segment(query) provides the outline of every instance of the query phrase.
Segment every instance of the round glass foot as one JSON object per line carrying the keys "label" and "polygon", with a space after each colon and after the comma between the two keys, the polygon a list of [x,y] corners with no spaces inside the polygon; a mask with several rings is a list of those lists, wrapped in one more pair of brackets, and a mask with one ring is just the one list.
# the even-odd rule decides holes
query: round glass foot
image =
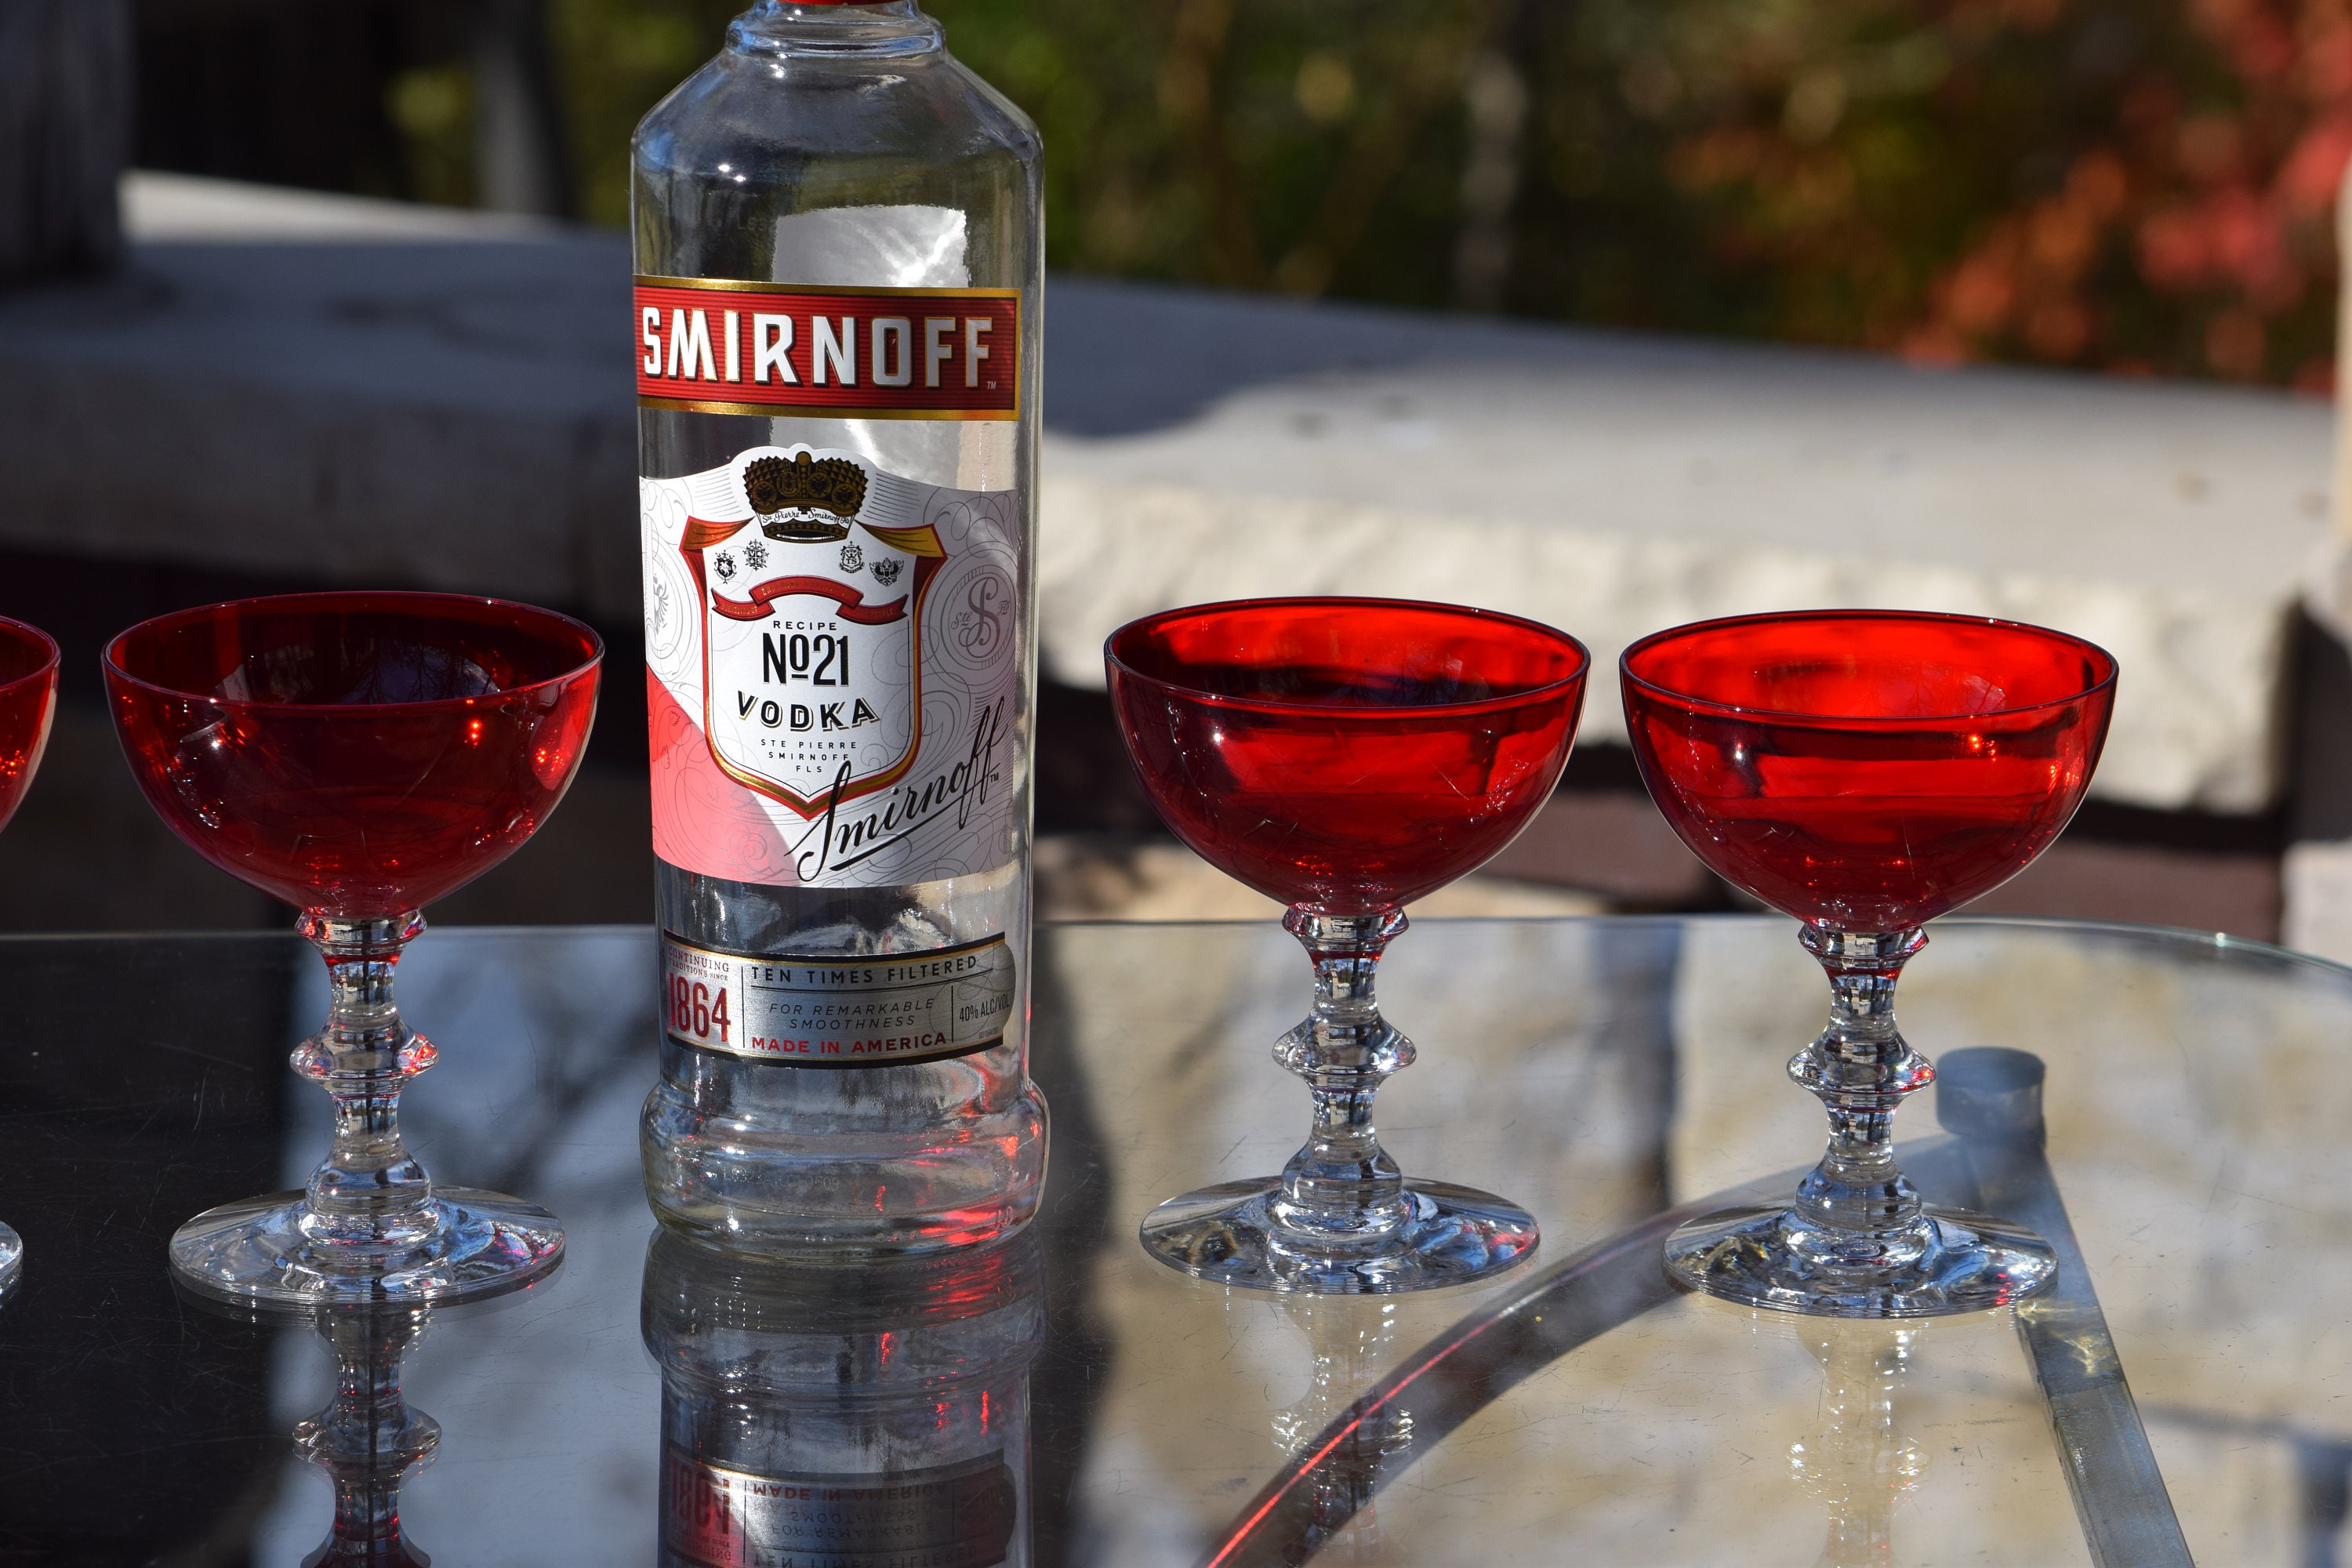
{"label": "round glass foot", "polygon": [[1405,1193],[1413,1213],[1400,1227],[1346,1245],[1284,1230],[1274,1223],[1267,1204],[1282,1193],[1282,1177],[1222,1184],[1170,1200],[1151,1212],[1140,1227],[1145,1250],[1169,1266],[1198,1278],[1241,1288],[1314,1294],[1382,1294],[1454,1286],[1495,1275],[1528,1258],[1538,1245],[1538,1226],[1527,1211],[1490,1194],[1441,1182],[1407,1181]]}
{"label": "round glass foot", "polygon": [[209,1210],[187,1223],[174,1235],[169,1250],[173,1271],[189,1288],[225,1301],[307,1305],[362,1301],[450,1302],[509,1290],[549,1272],[561,1259],[565,1241],[561,1225],[547,1210],[504,1194],[462,1187],[436,1187],[434,1205],[439,1220],[429,1240],[411,1247],[383,1248],[315,1242],[299,1229],[305,1194],[298,1191],[255,1198]]}
{"label": "round glass foot", "polygon": [[1664,1249],[1668,1275],[1684,1287],[1750,1306],[1810,1315],[1867,1319],[1934,1317],[1978,1311],[2015,1303],[2046,1288],[2056,1279],[2057,1260],[2051,1246],[2023,1227],[1972,1212],[1932,1206],[1868,1260],[1845,1260],[1823,1257],[1819,1228],[1808,1227],[1783,1205],[1726,1209],[1688,1222],[1669,1235]]}
{"label": "round glass foot", "polygon": [[20,1275],[23,1255],[23,1244],[17,1233],[5,1224],[0,1224],[0,1297],[5,1297],[13,1288]]}

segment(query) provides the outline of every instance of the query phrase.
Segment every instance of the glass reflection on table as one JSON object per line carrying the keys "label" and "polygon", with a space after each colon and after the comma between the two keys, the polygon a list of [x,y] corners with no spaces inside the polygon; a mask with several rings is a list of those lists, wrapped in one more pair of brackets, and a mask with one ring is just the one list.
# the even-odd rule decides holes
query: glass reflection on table
{"label": "glass reflection on table", "polygon": [[1034,1237],[944,1257],[855,1264],[722,1253],[664,1231],[646,1252],[642,1331],[662,1375],[659,1562],[663,1568],[761,1568],[786,1563],[919,1563],[937,1568],[1030,1568],[1032,1531],[1029,1506],[1029,1366],[1045,1335],[1041,1254]]}
{"label": "glass reflection on table", "polygon": [[315,1327],[336,1358],[336,1394],[326,1408],[294,1429],[296,1449],[330,1479],[335,1489],[334,1515],[328,1541],[304,1561],[303,1568],[428,1568],[432,1560],[404,1539],[398,1495],[404,1482],[429,1461],[441,1438],[437,1421],[405,1405],[401,1388],[401,1361],[425,1328],[430,1310],[423,1306],[369,1305],[320,1309]]}
{"label": "glass reflection on table", "polygon": [[[232,1304],[183,1287],[180,1300],[207,1315],[260,1325],[310,1329],[324,1345],[334,1364],[333,1390],[323,1408],[295,1425],[291,1435],[294,1452],[325,1477],[333,1489],[332,1512],[325,1542],[300,1560],[303,1568],[430,1568],[433,1558],[406,1540],[400,1502],[403,1487],[430,1462],[442,1441],[440,1422],[407,1404],[403,1390],[403,1366],[437,1313],[422,1301],[340,1302],[297,1309],[263,1303]],[[441,1318],[472,1315],[495,1297],[478,1297],[466,1306],[440,1308]],[[531,1288],[520,1282],[498,1293],[508,1296]]]}
{"label": "glass reflection on table", "polygon": [[1372,1564],[1387,1561],[1377,1494],[1381,1486],[1414,1458],[1414,1415],[1400,1403],[1358,1413],[1350,1407],[1391,1366],[1397,1352],[1398,1303],[1391,1298],[1294,1296],[1278,1297],[1276,1310],[1304,1338],[1308,1360],[1307,1389],[1297,1401],[1275,1414],[1271,1427],[1277,1454],[1286,1459],[1307,1449],[1319,1460],[1307,1474],[1304,1540],[1318,1564]]}
{"label": "glass reflection on table", "polygon": [[1817,1568],[1869,1568],[1893,1561],[1895,1516],[1918,1487],[1932,1460],[1924,1449],[1902,1432],[1895,1408],[1915,1351],[1919,1349],[1932,1319],[1889,1323],[1822,1319],[1807,1323],[1797,1334],[1822,1366],[1822,1383],[1817,1430],[1790,1445],[1789,1460],[1792,1479],[1822,1502],[1827,1518],[1826,1541]]}

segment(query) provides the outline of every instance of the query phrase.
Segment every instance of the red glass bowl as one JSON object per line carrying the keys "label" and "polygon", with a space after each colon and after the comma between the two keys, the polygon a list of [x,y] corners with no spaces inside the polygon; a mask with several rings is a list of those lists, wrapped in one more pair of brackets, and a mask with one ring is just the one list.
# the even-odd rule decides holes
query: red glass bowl
{"label": "red glass bowl", "polygon": [[1312,912],[1355,914],[1396,908],[1462,877],[1506,847],[1549,796],[1566,763],[1580,714],[1590,655],[1572,637],[1535,622],[1466,607],[1389,600],[1314,597],[1214,604],[1164,612],[1123,626],[1106,645],[1109,690],[1139,779],[1171,830],[1213,866],[1287,905]]}
{"label": "red glass bowl", "polygon": [[54,716],[59,659],[59,647],[44,631],[13,619],[0,618],[0,827],[4,827],[18,808],[43,754]]}
{"label": "red glass bowl", "polygon": [[2117,670],[2113,656],[2077,637],[2018,623],[1926,613],[1819,610],[1717,620],[1674,628],[1640,640],[1623,654],[1620,676],[1631,742],[1649,791],[1680,837],[1712,869],[1767,903],[1823,930],[1881,933],[1909,929],[1986,893],[2022,869],[2060,833],[2084,798],[2108,728]]}
{"label": "red glass bowl", "polygon": [[417,910],[492,868],[526,840],[564,794],[582,758],[594,710],[603,645],[593,630],[569,617],[528,605],[457,595],[359,592],[263,598],[177,612],[120,633],[104,650],[104,675],[117,728],[146,797],[181,838],[220,868],[293,905],[357,921]]}
{"label": "red glass bowl", "polygon": [[[20,622],[0,617],[0,826],[5,826],[21,803],[42,758],[54,714],[59,659],[58,645],[44,632]],[[23,1248],[20,1237],[7,1226],[0,1223],[0,1296],[11,1289],[20,1271]]]}

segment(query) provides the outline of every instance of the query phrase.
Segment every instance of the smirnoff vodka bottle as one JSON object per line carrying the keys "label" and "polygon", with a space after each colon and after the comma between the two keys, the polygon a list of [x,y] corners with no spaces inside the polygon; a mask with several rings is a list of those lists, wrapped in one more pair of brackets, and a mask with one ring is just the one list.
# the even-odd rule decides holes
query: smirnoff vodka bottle
{"label": "smirnoff vodka bottle", "polygon": [[1045,1105],[1026,1073],[1038,321],[1042,274],[1038,137],[1021,112],[951,58],[913,0],[864,5],[761,3],[731,25],[726,49],[647,115],[634,147],[635,318],[654,828],[662,937],[663,1070],[641,1121],[647,1194],[666,1223],[720,1244],[916,1251],[979,1242],[1017,1227],[1035,1210],[1045,1159]]}

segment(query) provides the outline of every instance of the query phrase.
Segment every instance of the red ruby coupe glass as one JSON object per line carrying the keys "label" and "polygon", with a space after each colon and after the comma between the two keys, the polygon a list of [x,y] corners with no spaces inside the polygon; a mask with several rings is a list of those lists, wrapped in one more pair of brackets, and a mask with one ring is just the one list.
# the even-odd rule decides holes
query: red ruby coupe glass
{"label": "red ruby coupe glass", "polygon": [[1822,1100],[1831,1123],[1827,1152],[1790,1203],[1722,1211],[1685,1224],[1666,1242],[1667,1269],[1685,1286],[1758,1307],[1843,1317],[1926,1317],[2002,1306],[2049,1285],[2057,1267],[2052,1248],[2029,1230],[1979,1214],[1925,1206],[1896,1164],[1890,1129],[1900,1100],[1933,1081],[1933,1068],[1897,1031],[1892,999],[1900,967],[1927,942],[1923,925],[2015,876],[2056,838],[2084,796],[2108,726],[2116,674],[2115,658],[2087,641],[2027,625],[1941,615],[1837,610],[1743,617],[1678,627],[1636,642],[1622,658],[1621,682],[1632,744],[1651,795],[1685,843],[1723,878],[1802,922],[1800,940],[1826,970],[1833,994],[1830,1026],[1789,1063],[1790,1077]]}
{"label": "red ruby coupe glass", "polygon": [[435,1062],[436,1047],[404,1023],[393,998],[394,972],[406,943],[425,930],[421,908],[494,867],[528,839],[561,799],[577,769],[593,721],[603,650],[595,633],[570,618],[526,605],[448,594],[337,593],[257,599],[170,614],[120,633],[104,650],[104,673],[116,728],[146,798],[179,837],[215,865],[301,910],[296,927],[323,952],[331,986],[329,1021],[292,1053],[293,1069],[325,1089],[334,1106],[333,1145],[306,1188],[215,1208],[180,1228],[170,1247],[174,1270],[195,1289],[236,1301],[446,1300],[492,1292],[552,1268],[562,1253],[562,1228],[546,1210],[501,1194],[434,1185],[401,1138],[396,1111],[404,1086]]}
{"label": "red ruby coupe glass", "polygon": [[[0,827],[5,827],[21,803],[45,750],[54,715],[59,654],[58,645],[46,634],[24,623],[0,617]],[[19,1274],[23,1252],[20,1237],[10,1227],[0,1223],[0,1294],[9,1290]]]}
{"label": "red ruby coupe glass", "polygon": [[1531,621],[1456,606],[1381,600],[1301,598],[1222,604],[1166,612],[1123,626],[1106,645],[1109,691],[1139,778],[1170,828],[1213,866],[1290,907],[1283,923],[1306,947],[1316,974],[1313,1015],[1276,1044],[1276,1061],[1307,1080],[1315,1101],[1311,1137],[1281,1175],[1218,1185],[1163,1203],[1142,1225],[1144,1247],[1171,1267],[1231,1285],[1319,1293],[1383,1293],[1458,1283],[1507,1268],[1533,1251],[1538,1227],[1523,1208],[1491,1194],[1444,1183],[1406,1179],[1378,1141],[1370,1112],[1381,1081],[1413,1060],[1414,1046],[1381,1016],[1374,997],[1375,967],[1387,943],[1407,926],[1402,906],[1468,873],[1507,846],[1549,796],[1566,763],[1580,714],[1590,657],[1573,637]]}

